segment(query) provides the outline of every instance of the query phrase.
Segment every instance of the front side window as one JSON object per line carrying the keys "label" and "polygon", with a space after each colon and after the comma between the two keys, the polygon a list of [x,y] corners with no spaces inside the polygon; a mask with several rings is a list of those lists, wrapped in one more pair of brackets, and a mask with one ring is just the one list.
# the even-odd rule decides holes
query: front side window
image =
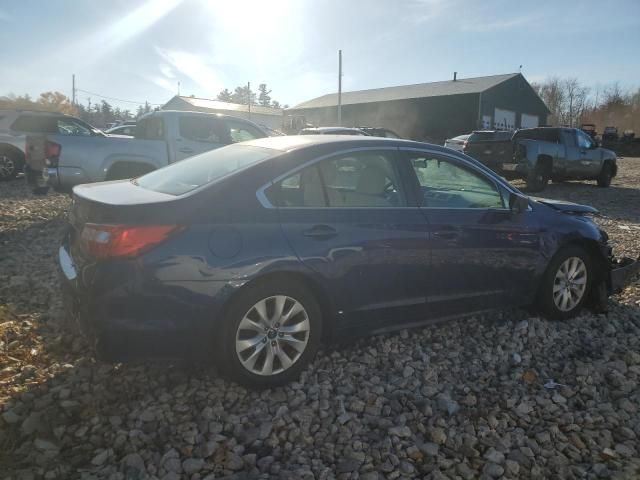
{"label": "front side window", "polygon": [[183,116],[179,118],[179,132],[181,137],[186,139],[200,142],[227,145],[233,142],[228,126],[218,118],[198,116]]}
{"label": "front side window", "polygon": [[592,144],[591,138],[587,136],[587,135],[580,131],[576,131],[577,136],[577,140],[579,148],[583,149],[587,149],[591,148]]}
{"label": "front side window", "polygon": [[285,207],[324,207],[347,208],[378,207],[401,207],[406,205],[405,194],[400,182],[392,154],[387,152],[371,152],[367,151],[347,154],[321,161],[278,182],[265,193],[273,204]]}
{"label": "front side window", "polygon": [[417,154],[410,156],[410,161],[420,186],[423,207],[432,208],[462,208],[467,209],[476,208],[480,209],[497,208],[504,208],[502,197],[495,184],[489,179],[471,169],[463,167],[452,161],[446,159],[436,158],[426,155]]}
{"label": "front side window", "polygon": [[58,133],[62,135],[85,136],[91,136],[92,132],[89,128],[79,122],[72,119],[63,118],[57,120],[57,127]]}
{"label": "front side window", "polygon": [[233,143],[236,143],[266,137],[260,130],[248,123],[231,119],[226,119],[225,121],[229,129],[230,136]]}

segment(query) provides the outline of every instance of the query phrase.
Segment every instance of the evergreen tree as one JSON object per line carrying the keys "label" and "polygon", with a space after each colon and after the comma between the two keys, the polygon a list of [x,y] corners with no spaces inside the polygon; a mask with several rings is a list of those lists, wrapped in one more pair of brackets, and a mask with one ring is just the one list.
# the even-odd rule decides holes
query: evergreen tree
{"label": "evergreen tree", "polygon": [[226,88],[220,92],[217,97],[218,100],[226,102],[232,102],[233,100],[233,94]]}
{"label": "evergreen tree", "polygon": [[269,94],[271,93],[271,90],[267,90],[267,86],[265,83],[261,83],[258,88],[259,92],[258,101],[259,105],[269,107],[271,103],[271,98]]}

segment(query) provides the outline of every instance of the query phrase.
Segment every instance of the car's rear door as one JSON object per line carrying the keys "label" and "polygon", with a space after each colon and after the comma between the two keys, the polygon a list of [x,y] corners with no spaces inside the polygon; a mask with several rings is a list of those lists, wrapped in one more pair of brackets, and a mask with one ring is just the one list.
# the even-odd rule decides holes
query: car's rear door
{"label": "car's rear door", "polygon": [[520,303],[531,294],[532,284],[539,256],[538,228],[528,211],[516,215],[508,207],[507,191],[485,172],[454,156],[426,150],[402,149],[414,173],[415,184],[421,199],[421,211],[428,223],[432,258],[428,284],[428,309],[438,316],[460,313]]}
{"label": "car's rear door", "polygon": [[271,197],[276,196],[283,232],[296,254],[325,284],[335,302],[335,307],[341,317],[340,327],[374,329],[421,320],[425,318],[426,284],[430,258],[426,219],[408,195],[397,148],[367,148],[344,151],[318,160],[301,169],[282,176],[268,192]]}

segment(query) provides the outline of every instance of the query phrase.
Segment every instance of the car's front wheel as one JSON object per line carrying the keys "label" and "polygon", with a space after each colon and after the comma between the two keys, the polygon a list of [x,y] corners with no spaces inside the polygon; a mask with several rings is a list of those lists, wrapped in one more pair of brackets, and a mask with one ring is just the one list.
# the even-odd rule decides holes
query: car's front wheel
{"label": "car's front wheel", "polygon": [[284,384],[297,378],[301,372],[317,353],[322,333],[322,324],[321,311],[315,298],[307,289],[297,283],[280,281],[272,285],[267,283],[250,287],[233,300],[226,316],[223,334],[220,338],[220,356],[221,366],[233,380],[250,387],[264,388]]}
{"label": "car's front wheel", "polygon": [[538,297],[538,304],[541,309],[550,319],[567,319],[576,315],[585,303],[593,277],[590,258],[587,251],[578,246],[571,246],[560,251],[551,261],[543,277]]}

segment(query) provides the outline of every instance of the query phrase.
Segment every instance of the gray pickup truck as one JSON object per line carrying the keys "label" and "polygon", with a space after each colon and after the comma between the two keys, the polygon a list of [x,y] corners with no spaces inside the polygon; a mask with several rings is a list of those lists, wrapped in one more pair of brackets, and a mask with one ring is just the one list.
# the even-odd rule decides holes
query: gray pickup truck
{"label": "gray pickup truck", "polygon": [[247,120],[228,116],[195,112],[166,110],[153,112],[142,117],[138,122],[134,137],[110,137],[98,135],[70,136],[55,134],[28,136],[27,141],[27,179],[37,193],[44,193],[50,187],[63,192],[70,191],[72,187],[79,184],[136,177],[185,158],[233,143],[270,136],[263,128]]}
{"label": "gray pickup truck", "polygon": [[[573,180],[596,180],[599,187],[609,187],[612,178],[617,174],[616,153],[600,147],[595,140],[579,129],[559,127],[540,127],[516,131],[510,139],[499,142],[493,142],[489,145],[478,145],[477,151],[469,149],[464,151],[488,166],[507,179],[520,178],[526,180],[528,190],[534,192],[543,190],[550,180],[556,181]],[[501,143],[511,143],[505,148],[499,148]]]}

